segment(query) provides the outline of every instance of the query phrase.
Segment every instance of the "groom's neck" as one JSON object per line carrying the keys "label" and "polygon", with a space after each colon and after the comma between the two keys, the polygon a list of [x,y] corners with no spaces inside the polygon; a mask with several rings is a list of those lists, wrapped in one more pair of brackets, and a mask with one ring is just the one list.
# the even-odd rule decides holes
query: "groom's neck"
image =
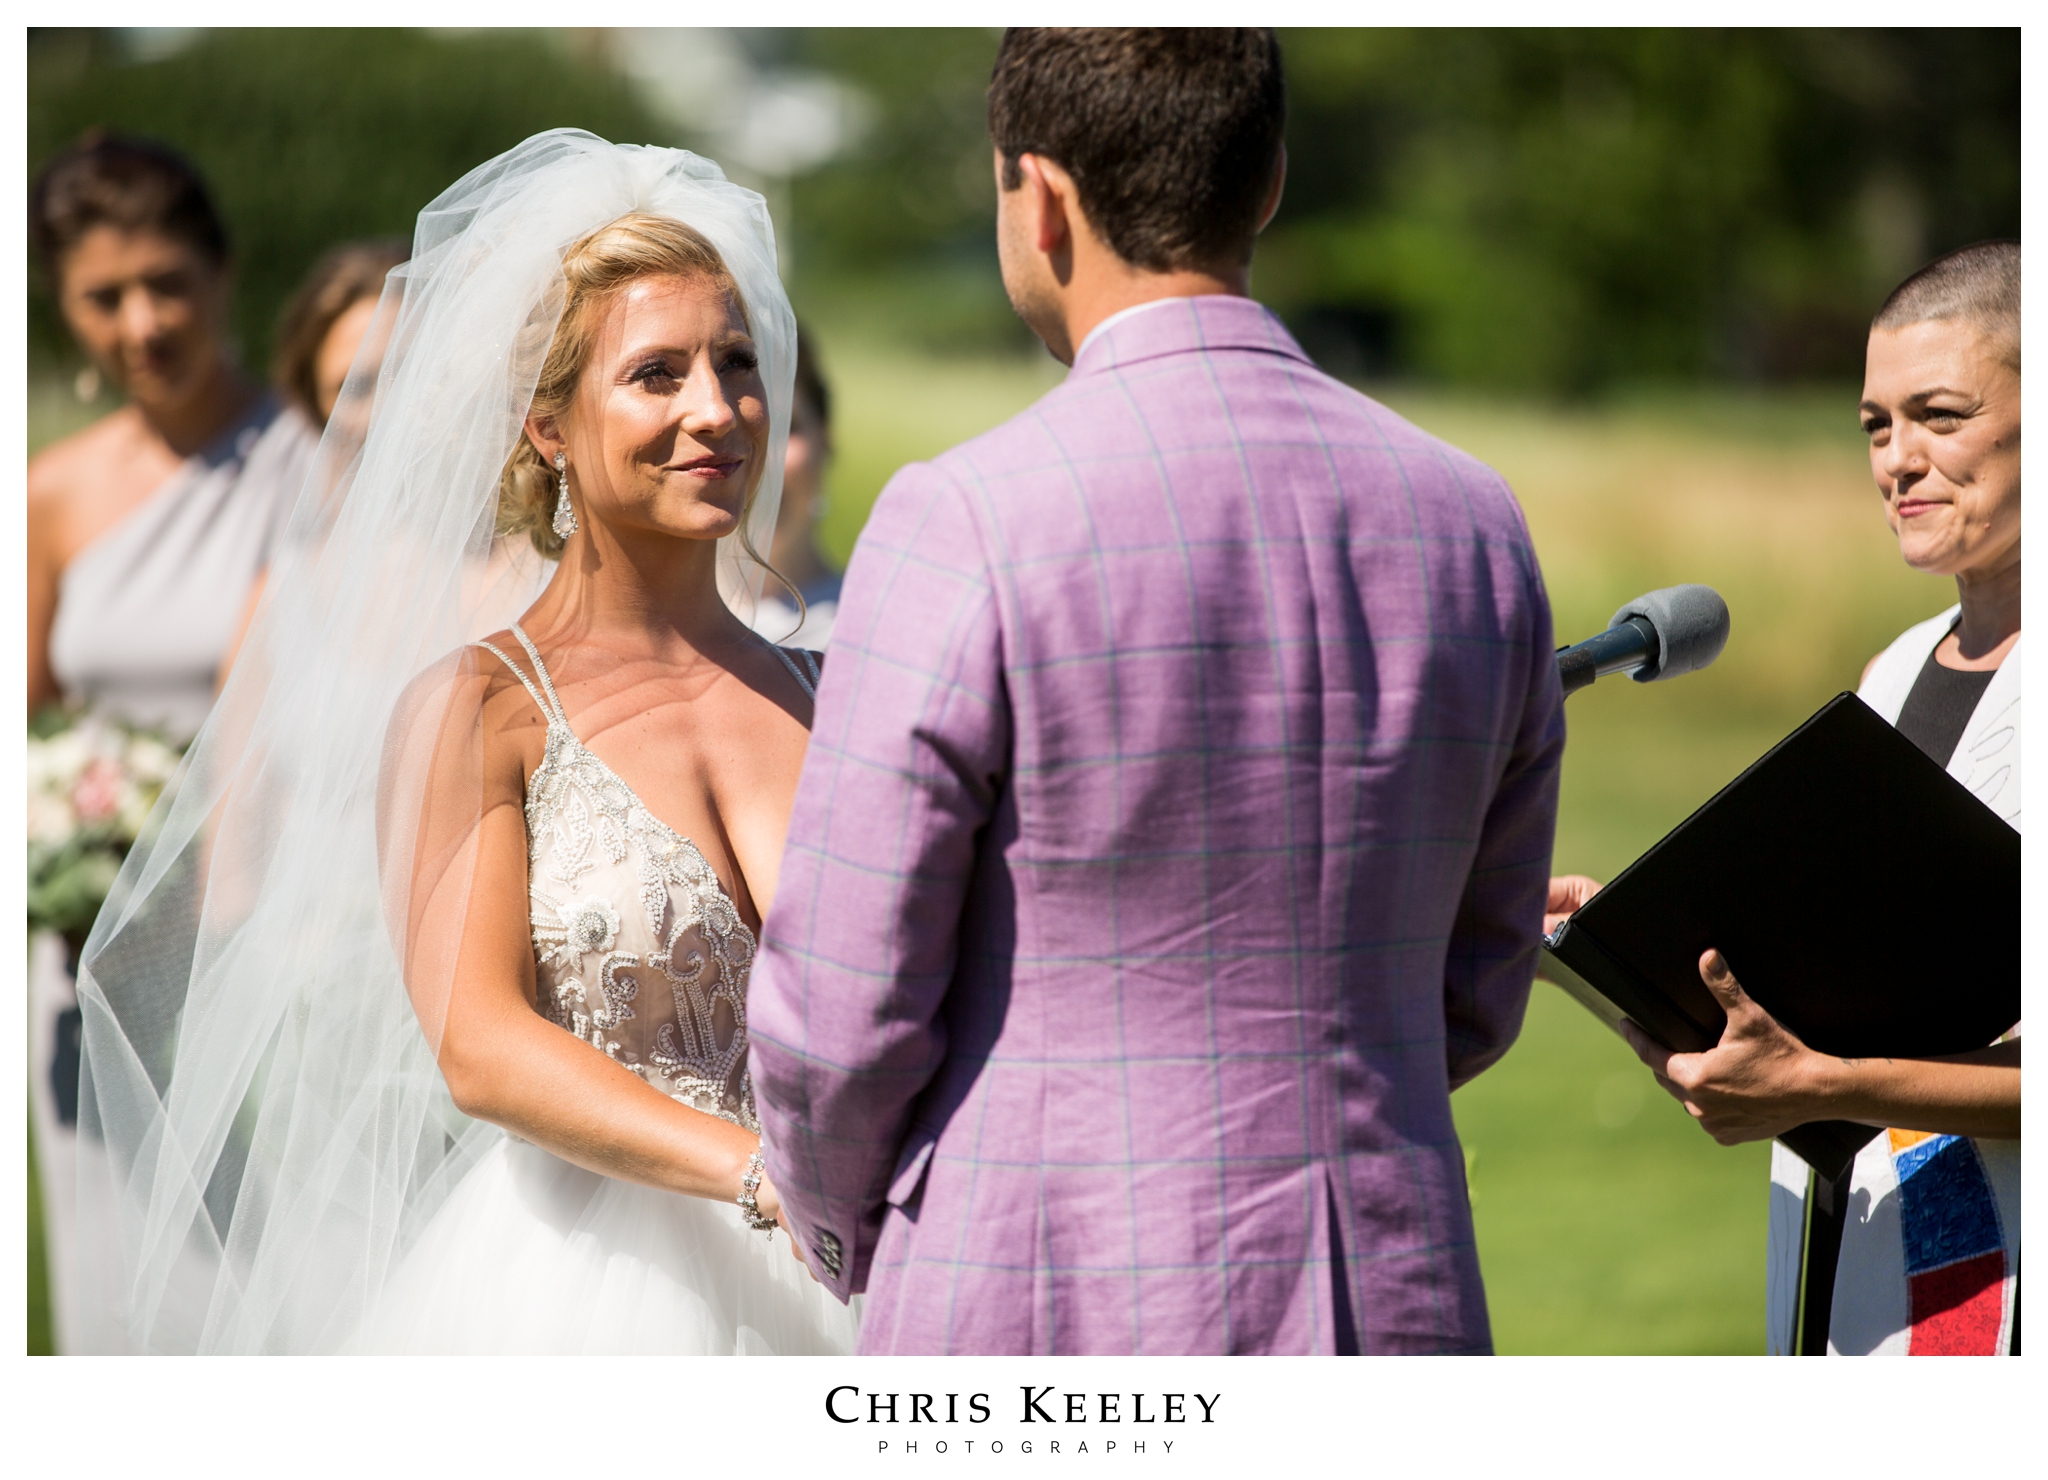
{"label": "groom's neck", "polygon": [[1058,184],[1040,188],[1035,199],[1024,186],[1005,204],[1016,212],[1008,224],[1012,232],[1005,281],[1017,310],[1055,358],[1071,367],[1078,349],[1092,330],[1118,312],[1171,298],[1219,295],[1249,296],[1249,265],[1241,264],[1149,270],[1125,259],[1097,233],[1081,208],[1063,171],[1040,165]]}
{"label": "groom's neck", "polygon": [[[1165,299],[1216,295],[1249,296],[1249,261],[1149,270],[1125,258],[1094,228],[1072,176],[1059,162],[1027,151],[1010,160],[998,151],[992,156],[997,184],[997,238],[1005,288],[1018,312],[1055,358],[1070,366],[1090,331],[1118,312]],[[1284,150],[1276,165],[1257,227],[1261,229],[1277,209],[1285,173]]]}
{"label": "groom's neck", "polygon": [[1069,365],[1090,332],[1105,320],[1122,311],[1169,298],[1223,295],[1249,297],[1249,268],[1244,266],[1221,270],[1183,269],[1155,272],[1134,267],[1097,242],[1101,260],[1084,265],[1082,253],[1077,251],[1073,274],[1066,287],[1061,318],[1063,345],[1047,344],[1056,358]]}

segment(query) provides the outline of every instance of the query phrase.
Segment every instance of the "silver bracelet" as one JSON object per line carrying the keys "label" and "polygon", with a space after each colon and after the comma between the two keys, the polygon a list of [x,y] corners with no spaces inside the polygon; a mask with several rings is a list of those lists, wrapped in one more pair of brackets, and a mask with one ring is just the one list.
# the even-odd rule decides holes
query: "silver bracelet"
{"label": "silver bracelet", "polygon": [[774,1218],[764,1216],[759,1209],[756,1193],[764,1172],[762,1152],[757,1147],[750,1156],[741,1181],[741,1191],[736,1200],[750,1228],[768,1235],[771,1240],[779,1224]]}

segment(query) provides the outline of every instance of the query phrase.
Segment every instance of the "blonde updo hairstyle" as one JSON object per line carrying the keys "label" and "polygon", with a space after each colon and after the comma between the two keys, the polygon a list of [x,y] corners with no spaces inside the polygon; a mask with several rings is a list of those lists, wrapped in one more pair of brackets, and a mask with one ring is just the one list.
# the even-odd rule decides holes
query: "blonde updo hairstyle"
{"label": "blonde updo hairstyle", "polygon": [[[530,416],[556,418],[569,409],[593,347],[596,327],[609,300],[632,283],[646,277],[669,276],[712,282],[731,299],[743,321],[752,324],[744,298],[722,256],[707,238],[680,220],[640,212],[622,216],[573,243],[563,254],[564,298],[530,403]],[[497,523],[499,535],[525,534],[543,557],[558,560],[565,544],[551,527],[559,477],[523,430],[501,473]],[[740,544],[750,557],[766,566],[745,532],[758,481],[741,513]],[[551,331],[544,316],[528,327],[535,339]]]}

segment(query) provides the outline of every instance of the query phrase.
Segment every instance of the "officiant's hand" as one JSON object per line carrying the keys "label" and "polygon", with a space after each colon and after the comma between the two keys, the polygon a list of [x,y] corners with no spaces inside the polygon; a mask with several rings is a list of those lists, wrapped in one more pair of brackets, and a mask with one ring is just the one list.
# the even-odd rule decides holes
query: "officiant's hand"
{"label": "officiant's hand", "polygon": [[1622,1023],[1624,1036],[1661,1083],[1724,1146],[1769,1138],[1813,1120],[1837,1119],[1945,1134],[2010,1139],[2020,1136],[2020,1043],[2017,1026],[1997,1044],[1935,1059],[1842,1058],[1813,1051],[1747,995],[1718,951],[1708,950],[1699,961],[1703,981],[1728,1015],[1720,1042],[1706,1053],[1682,1054],[1663,1049],[1632,1023]]}
{"label": "officiant's hand", "polygon": [[1553,876],[1549,881],[1543,927],[1546,936],[1553,932],[1561,922],[1585,904],[1602,886],[1600,882],[1587,876],[1577,875]]}
{"label": "officiant's hand", "polygon": [[1622,1024],[1623,1035],[1660,1083],[1723,1146],[1770,1138],[1803,1123],[1827,1116],[1815,1092],[1822,1059],[1748,996],[1718,951],[1709,949],[1699,959],[1701,978],[1728,1017],[1717,1046],[1703,1053],[1677,1053],[1663,1048],[1630,1021]]}

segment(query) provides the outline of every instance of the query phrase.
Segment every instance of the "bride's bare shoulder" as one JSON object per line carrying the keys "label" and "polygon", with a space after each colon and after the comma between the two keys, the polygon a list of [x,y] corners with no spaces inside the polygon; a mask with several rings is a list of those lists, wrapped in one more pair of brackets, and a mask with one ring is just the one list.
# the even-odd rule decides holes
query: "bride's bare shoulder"
{"label": "bride's bare shoulder", "polygon": [[[503,667],[474,645],[466,645],[446,653],[413,676],[404,689],[397,706],[397,713],[415,712],[431,704],[445,704],[457,698],[468,698],[474,703],[483,700],[497,675],[504,672]],[[497,670],[496,675],[485,666],[485,659]]]}
{"label": "bride's bare shoulder", "polygon": [[[416,744],[425,739],[444,741],[462,730],[476,730],[486,743],[502,739],[523,740],[527,731],[545,731],[545,719],[527,693],[520,677],[505,661],[479,644],[466,644],[447,653],[414,676],[399,696],[387,734],[390,742],[400,745]],[[483,640],[503,650],[504,644],[512,641],[509,633],[498,633]]]}

